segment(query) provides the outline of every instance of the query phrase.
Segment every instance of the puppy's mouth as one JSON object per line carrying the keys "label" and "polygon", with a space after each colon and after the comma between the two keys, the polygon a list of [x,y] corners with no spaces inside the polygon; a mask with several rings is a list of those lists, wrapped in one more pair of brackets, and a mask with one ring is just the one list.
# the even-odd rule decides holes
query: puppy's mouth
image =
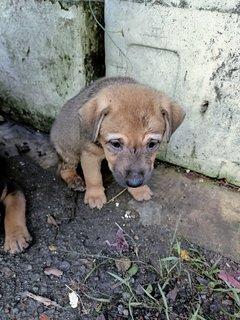
{"label": "puppy's mouth", "polygon": [[112,171],[113,176],[116,181],[120,185],[123,187],[127,187],[136,188],[146,184],[150,178],[151,176],[151,172],[149,172],[147,173],[142,170],[136,171],[138,170],[133,170],[129,171],[127,170],[124,175],[118,171]]}

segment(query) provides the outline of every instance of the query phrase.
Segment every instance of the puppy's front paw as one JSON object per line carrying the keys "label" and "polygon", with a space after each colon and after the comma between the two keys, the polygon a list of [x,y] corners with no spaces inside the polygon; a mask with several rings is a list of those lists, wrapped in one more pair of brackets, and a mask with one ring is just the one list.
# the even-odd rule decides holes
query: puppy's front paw
{"label": "puppy's front paw", "polygon": [[140,201],[146,200],[150,200],[153,194],[153,193],[150,188],[146,185],[143,186],[135,188],[128,188],[129,193],[133,196],[135,200]]}
{"label": "puppy's front paw", "polygon": [[106,200],[107,200],[104,192],[104,188],[88,188],[86,191],[84,199],[84,203],[87,204],[89,204],[90,208],[96,208],[101,209],[106,202]]}
{"label": "puppy's front paw", "polygon": [[12,254],[21,252],[28,247],[32,239],[31,235],[30,235],[26,226],[16,226],[11,229],[11,230],[6,232],[5,239],[4,247],[4,251],[8,252]]}

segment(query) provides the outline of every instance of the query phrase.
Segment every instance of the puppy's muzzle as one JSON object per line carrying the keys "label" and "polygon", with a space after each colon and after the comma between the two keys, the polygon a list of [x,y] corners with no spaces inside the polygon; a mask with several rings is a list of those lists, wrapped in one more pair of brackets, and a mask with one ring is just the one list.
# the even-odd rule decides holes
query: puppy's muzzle
{"label": "puppy's muzzle", "polygon": [[132,187],[133,188],[138,187],[142,185],[144,181],[144,172],[142,171],[131,170],[126,172],[126,183],[128,187]]}

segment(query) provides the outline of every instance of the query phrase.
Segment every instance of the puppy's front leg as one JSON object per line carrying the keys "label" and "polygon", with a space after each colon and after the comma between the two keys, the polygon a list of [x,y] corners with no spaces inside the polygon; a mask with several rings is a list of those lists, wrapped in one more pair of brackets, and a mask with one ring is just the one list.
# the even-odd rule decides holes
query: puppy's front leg
{"label": "puppy's front leg", "polygon": [[139,187],[133,188],[129,187],[128,189],[129,193],[133,196],[135,200],[139,201],[150,200],[153,194],[153,193],[150,188],[146,185],[144,185]]}
{"label": "puppy's front leg", "polygon": [[103,160],[103,156],[98,155],[91,153],[87,151],[83,151],[81,157],[81,164],[85,180],[86,187],[86,191],[84,199],[84,202],[92,208],[96,208],[101,209],[104,203],[106,203],[106,198],[102,181],[101,168],[101,161]]}

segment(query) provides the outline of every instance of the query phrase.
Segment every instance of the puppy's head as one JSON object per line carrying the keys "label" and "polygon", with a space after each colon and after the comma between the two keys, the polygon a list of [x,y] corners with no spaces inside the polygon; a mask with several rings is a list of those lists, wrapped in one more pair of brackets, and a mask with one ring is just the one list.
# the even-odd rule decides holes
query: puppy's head
{"label": "puppy's head", "polygon": [[124,84],[120,85],[113,85],[101,90],[94,98],[86,103],[79,111],[82,124],[87,132],[91,135],[92,142],[99,142],[104,150],[106,159],[116,181],[123,187],[138,187],[147,183],[151,175],[153,168],[155,158],[160,144],[165,134],[168,142],[173,133],[182,122],[185,115],[184,111],[175,103],[169,98],[161,92],[144,86],[139,84]]}

